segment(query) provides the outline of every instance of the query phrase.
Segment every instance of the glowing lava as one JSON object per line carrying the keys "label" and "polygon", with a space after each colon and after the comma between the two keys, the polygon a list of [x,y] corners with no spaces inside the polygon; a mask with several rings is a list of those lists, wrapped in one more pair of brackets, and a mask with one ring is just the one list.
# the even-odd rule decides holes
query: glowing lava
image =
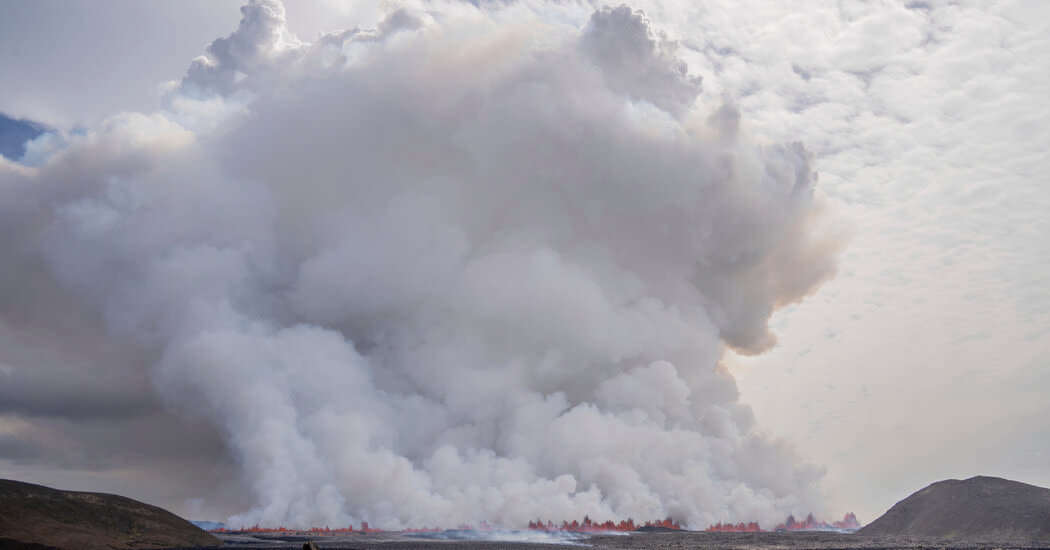
{"label": "glowing lava", "polygon": [[[529,522],[528,531],[584,533],[620,532],[631,532],[643,527],[661,528],[681,530],[682,526],[671,518],[637,524],[630,518],[617,522],[610,520],[603,522],[596,522],[585,516],[582,520],[564,521],[559,524],[549,521],[538,520]],[[282,533],[305,533],[313,535],[323,535],[377,533],[386,531],[371,528],[367,522],[362,522],[360,529],[350,525],[344,528],[314,527],[306,530],[281,527],[261,527],[257,525],[235,529],[219,528],[211,532]],[[817,520],[810,514],[803,520],[798,520],[791,515],[783,522],[777,525],[772,531],[856,530],[860,526],[854,513],[847,513],[842,520],[829,523]],[[759,523],[753,521],[745,523],[718,523],[703,530],[709,532],[736,532],[741,533],[770,531],[761,527]],[[498,530],[483,520],[476,525],[458,525],[457,530],[486,532]],[[433,527],[429,528],[408,528],[392,532],[413,533],[441,532],[442,528]]]}
{"label": "glowing lava", "polygon": [[822,530],[849,529],[858,529],[859,525],[855,516],[853,513],[847,513],[842,520],[829,524],[825,522],[816,520],[812,514],[808,515],[805,520],[801,521],[796,520],[793,516],[789,515],[787,519],[776,527],[776,531]]}
{"label": "glowing lava", "polygon": [[[582,522],[575,520],[571,522],[564,521],[559,525],[547,520],[546,524],[542,520],[530,521],[527,529],[551,532],[583,532],[587,533],[606,532],[628,532],[637,530],[640,526],[635,524],[632,518],[618,522],[611,520],[603,522],[594,522],[586,515]],[[641,526],[665,528],[677,530],[681,530],[682,526],[670,518],[647,522]]]}
{"label": "glowing lava", "polygon": [[[360,529],[355,529],[352,524],[344,528],[314,527],[307,529],[293,529],[282,526],[272,527],[262,527],[257,524],[250,527],[241,527],[237,529],[232,529],[222,528],[211,530],[209,532],[222,533],[306,533],[320,535],[351,534],[358,533],[377,533],[384,532],[384,530],[371,528],[367,522],[362,522]],[[431,531],[428,529],[414,529],[409,531]]]}
{"label": "glowing lava", "polygon": [[713,532],[760,532],[764,531],[757,522],[751,522],[745,523],[741,522],[736,524],[728,523],[724,524],[720,522],[709,527],[704,531]]}
{"label": "glowing lava", "polygon": [[[859,523],[853,513],[847,513],[842,520],[829,523],[817,520],[810,513],[804,520],[799,521],[790,514],[786,520],[775,527],[772,531],[809,531],[832,530],[854,530],[860,527]],[[711,532],[766,532],[757,522],[741,523],[734,524],[730,523],[724,524],[720,522],[704,530]]]}

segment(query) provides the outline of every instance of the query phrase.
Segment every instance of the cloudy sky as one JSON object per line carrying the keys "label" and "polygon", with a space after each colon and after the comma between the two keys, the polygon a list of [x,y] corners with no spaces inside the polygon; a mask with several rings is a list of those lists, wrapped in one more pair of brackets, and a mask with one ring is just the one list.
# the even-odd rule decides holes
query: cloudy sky
{"label": "cloudy sky", "polygon": [[[812,509],[829,516],[854,511],[866,523],[921,486],[940,479],[990,474],[1050,487],[1050,245],[1050,154],[1050,5],[1040,0],[869,2],[636,2],[620,12],[597,2],[289,2],[283,15],[274,3],[223,2],[25,2],[0,4],[0,154],[0,223],[7,238],[0,255],[0,475],[62,487],[124,493],[203,519],[418,522],[467,520],[490,508],[510,525],[538,509],[613,515],[674,513],[691,522],[766,520]],[[525,426],[534,422],[608,437],[566,451]],[[467,384],[508,397],[512,410],[456,389]],[[660,456],[638,458],[624,448],[642,440]],[[382,488],[355,477],[354,469],[382,472]],[[23,147],[12,136],[45,134]]]}

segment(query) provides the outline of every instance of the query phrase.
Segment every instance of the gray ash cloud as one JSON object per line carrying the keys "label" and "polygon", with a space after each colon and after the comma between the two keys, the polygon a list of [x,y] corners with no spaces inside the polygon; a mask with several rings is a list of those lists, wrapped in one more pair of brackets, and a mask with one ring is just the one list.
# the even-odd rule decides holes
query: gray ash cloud
{"label": "gray ash cloud", "polygon": [[[676,518],[697,527],[724,520],[779,520],[790,512],[820,511],[820,468],[801,461],[787,443],[764,436],[720,361],[727,348],[760,354],[776,342],[766,323],[775,308],[803,299],[833,274],[843,240],[823,208],[810,155],[801,144],[767,144],[748,136],[734,107],[696,103],[700,80],[676,56],[676,46],[637,10],[601,9],[579,30],[479,9],[397,13],[377,31],[354,29],[305,42],[288,33],[280,3],[252,0],[236,33],[215,42],[173,89],[163,112],[118,114],[82,134],[58,136],[37,145],[29,166],[0,163],[0,224],[10,238],[0,243],[3,276],[0,329],[4,414],[19,420],[18,437],[77,455],[92,444],[45,430],[42,418],[65,417],[72,427],[97,417],[142,417],[175,446],[199,451],[192,461],[235,472],[245,505],[229,524],[339,525],[362,521],[386,528],[486,521],[511,528],[541,518]],[[118,439],[113,448],[143,463],[178,454]],[[2,446],[24,458],[26,446],[8,441]]]}

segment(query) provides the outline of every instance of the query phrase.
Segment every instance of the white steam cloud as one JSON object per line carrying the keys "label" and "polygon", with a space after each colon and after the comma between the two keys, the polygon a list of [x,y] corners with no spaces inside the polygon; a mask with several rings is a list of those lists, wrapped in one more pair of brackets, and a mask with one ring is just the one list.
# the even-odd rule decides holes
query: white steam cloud
{"label": "white steam cloud", "polygon": [[[824,216],[809,155],[801,144],[766,145],[749,139],[733,106],[698,105],[699,81],[676,55],[676,44],[628,6],[598,9],[582,29],[543,20],[543,10],[455,5],[429,11],[396,10],[375,30],[354,29],[303,43],[285,28],[284,7],[272,0],[251,0],[238,31],[213,43],[172,90],[166,110],[155,114],[121,114],[84,133],[34,141],[22,165],[0,159],[0,255],[6,286],[24,280],[20,296],[4,298],[4,320],[31,310],[50,335],[63,335],[63,345],[123,376],[147,374],[170,409],[218,429],[256,502],[230,524],[340,525],[363,520],[385,528],[487,522],[517,528],[531,519],[675,518],[696,527],[727,520],[777,521],[790,513],[821,512],[818,468],[802,463],[788,446],[761,434],[720,359],[727,347],[758,354],[775,343],[766,324],[774,308],[802,299],[832,274],[842,240]],[[95,315],[102,326],[78,327],[67,321]]]}

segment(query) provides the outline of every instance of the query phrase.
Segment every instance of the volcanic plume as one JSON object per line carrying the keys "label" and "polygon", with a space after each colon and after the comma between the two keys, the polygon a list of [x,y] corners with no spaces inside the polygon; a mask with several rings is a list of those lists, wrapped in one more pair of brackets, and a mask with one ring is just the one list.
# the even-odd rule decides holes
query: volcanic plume
{"label": "volcanic plume", "polygon": [[[105,406],[112,416],[139,415],[159,395],[171,414],[221,438],[221,448],[206,447],[205,459],[232,463],[250,501],[230,525],[373,525],[380,528],[488,523],[521,528],[537,518],[673,518],[698,529],[721,521],[757,520],[770,525],[792,513],[821,512],[818,468],[799,459],[789,445],[762,434],[721,360],[726,349],[760,354],[776,342],[766,323],[775,308],[801,300],[832,275],[842,238],[826,215],[809,152],[799,143],[768,143],[749,135],[733,102],[701,102],[701,81],[680,58],[677,43],[630,7],[602,8],[570,25],[578,6],[459,3],[393,11],[372,30],[355,28],[304,41],[287,31],[283,6],[274,0],[251,0],[235,33],[214,41],[170,90],[163,111],[117,114],[84,131],[51,133],[30,143],[20,164],[0,158],[1,360],[10,367],[0,393],[29,408],[41,372],[63,381],[85,410]],[[173,431],[163,441],[176,449],[185,433]]]}

